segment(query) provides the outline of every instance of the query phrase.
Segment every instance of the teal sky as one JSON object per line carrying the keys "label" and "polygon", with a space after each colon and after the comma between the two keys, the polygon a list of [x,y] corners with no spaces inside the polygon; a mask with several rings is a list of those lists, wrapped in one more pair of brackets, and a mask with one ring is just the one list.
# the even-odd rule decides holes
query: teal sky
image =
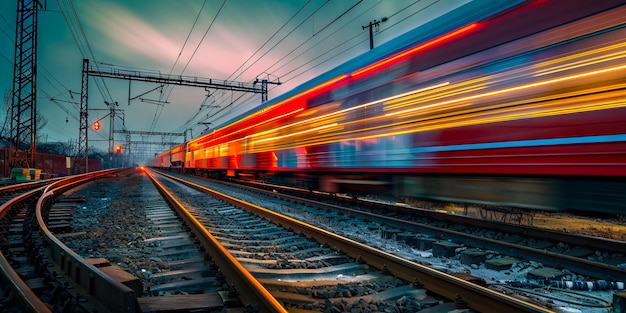
{"label": "teal sky", "polygon": [[[283,84],[270,90],[269,99],[275,97],[336,66],[369,50],[369,33],[361,27],[381,17],[389,17],[375,35],[375,46],[394,38],[470,0],[432,0],[412,1],[390,0],[258,0],[176,0],[48,0],[45,11],[39,11],[37,108],[48,120],[47,126],[39,132],[40,142],[65,142],[79,138],[79,107],[70,96],[69,90],[80,92],[82,59],[142,70],[245,82],[252,82],[257,77],[277,76]],[[189,135],[198,136],[208,122],[217,125],[261,103],[260,96],[216,91],[207,99],[207,92],[199,88],[179,87],[163,89],[163,97],[158,89],[128,103],[128,81],[110,79],[90,78],[89,109],[89,122],[101,119],[107,114],[105,101],[116,101],[124,112],[124,122],[116,118],[115,128],[136,131],[182,132],[188,129]],[[0,0],[0,91],[12,90],[16,6],[17,0]],[[109,118],[101,120],[102,130],[89,132],[89,145],[106,150],[109,125]],[[156,84],[133,82],[130,93],[134,97],[155,88]],[[160,105],[145,101],[159,99],[169,103]],[[76,16],[83,30],[77,27]]]}

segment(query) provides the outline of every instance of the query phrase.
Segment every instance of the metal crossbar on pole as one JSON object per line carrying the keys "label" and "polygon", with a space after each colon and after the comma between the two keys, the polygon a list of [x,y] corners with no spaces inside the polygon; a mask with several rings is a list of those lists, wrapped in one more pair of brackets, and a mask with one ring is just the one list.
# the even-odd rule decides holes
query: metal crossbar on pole
{"label": "metal crossbar on pole", "polygon": [[148,82],[163,84],[197,87],[234,91],[257,93],[266,93],[267,91],[255,86],[255,83],[248,83],[233,81],[221,80],[188,76],[164,74],[157,72],[153,72],[130,70],[117,68],[113,66],[101,65],[96,68],[90,65],[87,69],[87,74],[91,76]]}
{"label": "metal crossbar on pole", "polygon": [[[116,67],[112,65],[100,64],[95,67],[91,65],[89,59],[83,59],[83,68],[81,98],[81,118],[79,139],[78,148],[79,146],[78,157],[83,156],[87,165],[87,133],[89,129],[87,121],[88,99],[87,91],[89,76],[119,79],[134,81],[151,82],[161,84],[195,87],[233,91],[255,93],[261,93],[262,102],[267,101],[267,81],[262,82],[261,86],[257,86],[259,80],[251,83],[203,78],[188,76],[164,74],[157,72],[130,70]],[[175,136],[184,135],[183,133],[170,133],[170,136]],[[127,135],[133,132],[124,131]],[[147,132],[140,132],[145,135]],[[88,171],[87,166],[84,171]],[[130,84],[129,86],[129,95],[130,93]],[[160,136],[164,133],[158,133]]]}

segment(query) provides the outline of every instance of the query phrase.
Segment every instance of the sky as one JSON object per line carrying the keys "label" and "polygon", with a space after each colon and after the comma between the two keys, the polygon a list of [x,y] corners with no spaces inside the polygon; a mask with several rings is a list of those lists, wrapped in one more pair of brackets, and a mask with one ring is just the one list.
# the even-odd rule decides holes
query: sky
{"label": "sky", "polygon": [[[282,85],[269,85],[269,99],[276,97],[321,74],[369,50],[369,30],[362,27],[372,21],[387,17],[374,34],[374,45],[378,46],[422,24],[466,3],[471,0],[256,0],[47,0],[44,9],[39,12],[37,99],[37,109],[49,122],[38,132],[39,142],[63,142],[76,141],[79,134],[79,106],[83,59],[89,59],[91,63],[136,70],[250,83],[257,79],[281,80]],[[131,131],[187,133],[188,139],[199,136],[202,131],[219,125],[244,112],[261,104],[261,95],[188,87],[164,87],[151,83],[132,82],[130,88],[127,80],[91,77],[89,81],[89,124],[100,119],[101,131],[89,130],[89,146],[107,151],[110,121],[107,103],[118,103],[114,127]],[[0,0],[0,93],[12,91],[15,26],[17,0]],[[182,142],[183,138],[143,136],[131,140],[160,140]],[[123,135],[115,134],[116,142],[123,141]]]}

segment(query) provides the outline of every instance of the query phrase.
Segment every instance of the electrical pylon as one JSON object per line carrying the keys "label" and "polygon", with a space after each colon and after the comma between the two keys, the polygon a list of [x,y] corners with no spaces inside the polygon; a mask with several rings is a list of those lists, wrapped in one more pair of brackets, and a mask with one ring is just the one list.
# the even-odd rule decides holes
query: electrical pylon
{"label": "electrical pylon", "polygon": [[[35,160],[37,134],[36,127],[36,91],[37,69],[37,38],[38,10],[41,4],[38,0],[17,0],[17,7],[14,68],[11,114],[11,133],[10,146],[13,150],[9,162],[9,167],[36,167]],[[28,150],[27,156],[20,155],[19,150]]]}

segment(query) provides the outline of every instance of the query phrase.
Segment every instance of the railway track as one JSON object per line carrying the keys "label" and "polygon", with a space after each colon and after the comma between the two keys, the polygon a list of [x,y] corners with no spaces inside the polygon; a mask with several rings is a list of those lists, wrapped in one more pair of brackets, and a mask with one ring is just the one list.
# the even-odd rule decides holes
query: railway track
{"label": "railway track", "polygon": [[[370,268],[374,268],[383,273],[392,275],[403,280],[405,285],[422,288],[447,299],[448,304],[460,306],[462,302],[473,310],[485,312],[496,310],[511,312],[520,311],[548,311],[544,309],[470,283],[464,280],[398,257],[385,252],[334,234],[316,227],[273,212],[255,205],[243,204],[225,195],[214,194],[226,201],[239,207],[245,207],[259,217],[269,220],[298,234],[313,238],[324,247],[329,247],[353,259],[358,263],[365,262]],[[197,185],[191,185],[195,188],[211,193],[212,192]],[[244,259],[248,259],[251,252],[244,252]],[[312,292],[300,292],[310,296]],[[233,232],[235,228],[231,227],[228,232]],[[271,260],[269,262],[274,265],[277,261]],[[275,245],[271,245],[270,250],[275,249]],[[287,290],[291,289],[283,286],[282,289]],[[280,279],[283,284],[286,280]],[[274,281],[279,281],[275,277]],[[336,280],[333,285],[337,285]],[[292,248],[296,246],[292,244]]]}
{"label": "railway track", "polygon": [[[202,210],[178,207],[179,200],[172,198],[169,191],[162,190],[177,209],[178,214],[194,232],[198,243],[207,250],[198,252],[188,240],[190,236],[183,230],[179,221],[163,202],[146,190],[141,189],[142,205],[135,201],[134,205],[143,207],[145,211],[131,214],[146,215],[148,222],[133,227],[140,229],[158,228],[158,232],[146,231],[153,236],[143,239],[144,247],[156,248],[152,250],[142,249],[145,259],[158,260],[157,262],[145,262],[131,272],[139,272],[145,286],[144,296],[138,300],[142,311],[187,310],[207,309],[206,307],[194,306],[194,302],[210,303],[204,295],[217,292],[222,299],[236,294],[239,301],[263,312],[284,311],[283,305],[314,311],[322,311],[321,307],[331,305],[344,311],[346,295],[350,294],[352,298],[358,297],[361,306],[382,306],[417,305],[421,308],[440,304],[444,299],[427,296],[424,290],[378,270],[369,269],[368,265],[358,263],[302,236],[296,235],[220,200],[207,200],[207,195],[200,198],[197,192],[191,194],[191,199],[199,200]],[[216,272],[212,266],[203,269],[193,264],[206,262],[197,258],[197,253],[211,255],[211,260],[221,272]],[[86,242],[87,238],[80,238],[80,244],[72,245],[72,236],[67,236],[67,245],[84,252],[95,242]],[[394,301],[403,296],[411,298],[418,292],[423,302],[409,301],[400,305]],[[128,248],[108,252],[114,254],[131,255]],[[253,231],[254,242],[241,239],[247,233]],[[137,194],[130,193],[117,196],[121,198],[136,198]],[[234,271],[228,266],[224,266],[225,261],[237,264]],[[297,276],[300,283],[295,286],[288,282]],[[327,282],[323,289],[318,289],[320,279]],[[277,308],[268,309],[269,304],[277,304],[276,297],[280,303]],[[337,285],[338,276],[346,276],[342,280],[344,284]],[[223,284],[214,282],[226,279],[226,288],[221,288]],[[263,300],[250,296],[256,293],[261,293]],[[329,291],[326,285],[334,286],[340,290]],[[115,189],[97,185],[98,190]],[[232,251],[220,257],[220,250]],[[221,241],[216,246],[205,241]],[[93,216],[82,216],[83,219],[92,220]],[[267,291],[264,286],[272,286],[272,291]],[[190,198],[183,192],[182,198]],[[98,193],[94,198],[103,198]],[[213,309],[222,309],[217,304]],[[101,202],[102,207],[110,205]],[[251,250],[244,252],[244,246]],[[238,211],[236,219],[233,211]],[[116,241],[114,236],[108,240]],[[212,228],[210,234],[205,231]],[[162,183],[154,180],[161,187]],[[168,187],[177,189],[181,186]],[[389,290],[386,294],[380,291]]]}
{"label": "railway track", "polygon": [[[207,200],[204,188],[194,185],[200,192],[179,185],[168,178],[152,178],[157,186],[177,190],[174,197],[170,191],[161,191],[178,213],[173,213],[161,197],[144,189],[120,198],[140,198],[142,210],[126,210],[144,218],[145,222],[133,224],[129,229],[148,229],[148,236],[130,239],[123,244],[142,246],[143,263],[135,262],[135,267],[112,271],[121,260],[105,260],[93,255],[103,245],[102,240],[77,235],[75,227],[55,226],[54,222],[67,217],[70,205],[59,200],[46,200],[84,182],[78,181],[59,187],[40,190],[38,205],[42,212],[33,217],[45,226],[39,230],[43,236],[29,240],[30,252],[18,257],[35,260],[30,269],[11,278],[3,273],[3,278],[26,284],[12,290],[31,290],[30,294],[11,293],[11,305],[25,312],[39,312],[66,307],[68,312],[113,311],[160,311],[184,303],[188,310],[219,311],[226,307],[240,307],[244,310],[267,312],[285,312],[287,308],[308,311],[348,311],[356,308],[367,310],[386,308],[393,311],[412,311],[429,307],[467,308],[480,312],[502,311],[513,312],[549,312],[550,304],[542,306],[519,300],[502,292],[506,287],[506,293],[525,299],[533,299],[529,290],[515,290],[513,286],[506,285],[497,291],[472,283],[472,279],[439,271],[418,262],[358,242],[257,206],[240,202],[226,195],[212,194],[219,199]],[[34,278],[46,288],[31,289],[23,278],[33,272],[45,273],[44,277]],[[342,215],[325,210],[338,221],[346,219]],[[129,250],[120,243],[111,243],[120,247],[113,254]],[[189,205],[187,209],[182,209],[181,200]],[[47,302],[52,298],[58,299],[54,304]],[[301,211],[301,207],[293,206],[293,210]],[[131,251],[123,258],[131,259]]]}
{"label": "railway track", "polygon": [[[358,307],[366,310],[372,306],[394,308],[394,310],[417,310],[429,306],[439,305],[445,299],[425,295],[425,289],[412,287],[411,282],[403,281],[393,276],[368,266],[302,235],[273,223],[271,219],[261,217],[239,207],[246,204],[235,204],[233,199],[224,202],[225,195],[221,195],[217,198],[182,189],[180,185],[168,180],[158,180],[183,203],[193,217],[207,229],[254,278],[283,306],[311,311],[323,311],[332,309],[343,313],[347,308]],[[396,300],[403,297],[416,300],[407,301],[408,308],[400,308]],[[237,279],[230,281],[236,290],[243,288]]]}
{"label": "railway track", "polygon": [[[334,231],[345,232],[345,220],[353,221],[358,218],[379,223],[368,227],[381,231],[379,236],[396,239],[400,245],[393,248],[397,254],[484,285],[508,284],[511,288],[528,280],[541,284],[535,288],[549,288],[551,295],[537,301],[538,304],[553,307],[561,305],[579,307],[584,309],[598,307],[585,305],[585,297],[595,297],[588,291],[595,290],[603,303],[597,311],[602,312],[611,306],[613,293],[623,290],[624,268],[618,265],[597,261],[599,257],[618,263],[625,243],[597,238],[575,236],[526,227],[513,226],[420,210],[414,212],[404,207],[392,207],[378,203],[360,202],[355,204],[355,199],[348,199],[356,209],[345,210],[345,206],[311,201],[287,195],[277,186],[264,187],[270,189],[263,192],[269,197],[285,199],[290,202],[307,203],[287,211],[280,203],[272,208],[280,213],[310,220],[318,220]],[[576,288],[580,302],[554,301],[548,299],[562,292],[564,297]],[[425,258],[419,256],[429,249],[444,262],[435,261],[431,253]],[[225,189],[210,183],[211,188],[238,195],[234,189]],[[500,273],[495,277],[505,277],[501,279],[493,279],[494,271]],[[354,227],[348,227],[348,232],[356,233]],[[369,239],[352,237],[362,242]],[[207,181],[194,179],[198,183],[203,184]],[[384,211],[386,216],[380,216],[379,210]],[[413,250],[417,256],[409,254]],[[331,201],[338,202],[334,196]],[[523,279],[517,279],[522,273]]]}
{"label": "railway track", "polygon": [[37,206],[39,198],[54,185],[70,185],[90,180],[96,177],[110,173],[110,171],[104,171],[99,173],[94,173],[66,178],[47,180],[8,186],[0,189],[3,202],[0,208],[0,279],[2,287],[0,291],[0,307],[8,312],[51,312],[58,308],[70,309],[79,301],[79,297],[68,293],[64,285],[57,281],[62,275],[51,269],[53,264],[49,262],[43,238],[38,235],[40,222],[44,218],[52,223],[61,221],[63,217],[38,213]]}
{"label": "railway track", "polygon": [[[2,288],[0,310],[14,312],[123,312],[152,311],[152,306],[163,307],[158,301],[141,302],[136,299],[143,293],[143,286],[137,278],[103,258],[83,258],[63,244],[59,238],[71,238],[77,235],[70,225],[78,207],[79,214],[82,206],[72,202],[80,200],[51,196],[90,181],[94,178],[110,177],[114,172],[104,172],[100,174],[89,174],[82,177],[70,178],[51,186],[41,186],[7,201],[2,208],[2,247],[1,270]],[[165,284],[161,282],[179,277],[194,277],[194,272],[204,276],[211,269],[201,266],[191,271],[188,267],[207,263],[203,255],[185,259],[168,260],[170,272],[165,275],[144,273],[155,284],[149,294],[165,292],[170,288],[180,293],[169,298],[169,304],[175,310],[187,308],[191,311],[198,309],[212,309],[221,310],[224,304],[224,297],[209,295],[183,294],[201,289],[204,293],[216,283],[221,287],[217,280],[210,284],[197,281],[183,283]],[[161,231],[160,236],[147,241],[149,245],[158,241],[159,256],[164,258],[189,254],[185,249],[198,253],[193,238],[183,236],[189,234],[163,199],[156,193],[157,198],[146,204],[147,215]],[[257,304],[264,301],[255,298]],[[176,267],[187,267],[181,271]],[[72,245],[79,248],[84,245]]]}
{"label": "railway track", "polygon": [[[148,301],[141,302],[144,287],[138,277],[122,269],[115,262],[102,258],[89,256],[97,249],[105,246],[104,242],[94,245],[99,240],[110,236],[97,237],[87,245],[83,236],[78,245],[70,239],[85,233],[75,232],[74,217],[81,220],[80,213],[86,210],[85,198],[61,196],[66,191],[102,180],[118,181],[120,176],[137,175],[131,172],[104,171],[69,178],[48,186],[44,186],[10,200],[2,206],[2,234],[7,234],[2,243],[2,257],[0,261],[2,288],[0,310],[8,312],[152,312],[155,307],[159,310],[165,307],[177,312],[202,310],[203,312],[220,311],[229,299],[237,305],[238,297],[221,296],[216,293],[207,295],[207,289],[221,289],[220,279],[209,283],[202,283],[197,280],[170,287],[162,281],[178,278],[197,278],[194,273],[204,276],[212,270],[205,257],[204,250],[196,248],[196,241],[159,194],[154,190],[155,197],[149,198],[145,204],[146,213],[142,218],[148,217],[159,230],[160,236],[146,241],[148,246],[152,246],[161,258],[166,258],[197,253],[195,257],[168,261],[170,271],[165,275],[152,275],[147,270],[137,276],[147,276],[155,285],[148,289],[148,294],[167,292],[168,288],[176,289],[176,293],[164,304],[153,298]],[[249,296],[266,312],[281,312],[270,308],[259,297]],[[129,254],[127,247],[119,246],[112,252]],[[81,256],[76,251],[85,252],[85,248],[89,248],[87,255]],[[98,205],[102,205],[103,197],[93,201]],[[114,226],[119,229],[123,226],[137,226],[119,224]],[[124,212],[128,215],[134,215],[133,210]],[[204,294],[194,294],[200,289]],[[64,242],[76,249],[69,248]],[[176,267],[185,267],[182,271]]]}

